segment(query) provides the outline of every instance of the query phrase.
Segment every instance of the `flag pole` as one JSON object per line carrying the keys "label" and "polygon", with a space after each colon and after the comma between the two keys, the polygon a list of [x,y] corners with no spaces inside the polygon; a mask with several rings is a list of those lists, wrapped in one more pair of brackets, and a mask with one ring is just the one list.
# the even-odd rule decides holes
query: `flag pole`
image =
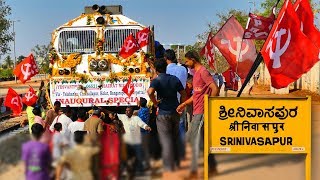
{"label": "flag pole", "polygon": [[262,61],[263,59],[261,53],[259,52],[249,72],[242,86],[241,87],[240,91],[238,92],[237,97],[241,97],[240,96],[246,86],[250,80],[252,76]]}
{"label": "flag pole", "polygon": [[[240,96],[242,93],[246,85],[247,85],[255,71],[258,67],[262,61],[263,59],[262,54],[261,56],[261,52],[259,52],[254,62],[254,63],[251,68],[241,88],[237,95],[237,97],[241,97]],[[274,14],[274,10],[277,6],[279,4],[280,0],[277,0],[277,1],[273,7],[272,8],[272,14]],[[272,27],[274,24],[273,22],[273,24]],[[263,43],[263,45],[262,48],[264,45]]]}

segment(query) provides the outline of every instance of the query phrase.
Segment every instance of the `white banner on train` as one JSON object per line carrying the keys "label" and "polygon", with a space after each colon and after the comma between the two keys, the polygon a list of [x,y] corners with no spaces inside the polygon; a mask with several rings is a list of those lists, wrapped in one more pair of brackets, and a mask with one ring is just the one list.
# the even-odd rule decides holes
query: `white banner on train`
{"label": "white banner on train", "polygon": [[[94,105],[99,106],[131,106],[136,105],[140,97],[145,97],[143,98],[149,99],[147,94],[147,90],[150,84],[150,78],[139,78],[132,81],[134,85],[134,93],[129,98],[122,90],[123,86],[128,82],[121,80],[113,83],[104,81],[103,80],[102,87],[100,81],[94,81],[85,83],[81,83],[78,81],[69,82],[71,81],[64,81],[50,80],[50,98],[52,103],[59,100],[64,108],[67,104],[73,107],[90,107]],[[80,88],[81,86],[85,88]]]}

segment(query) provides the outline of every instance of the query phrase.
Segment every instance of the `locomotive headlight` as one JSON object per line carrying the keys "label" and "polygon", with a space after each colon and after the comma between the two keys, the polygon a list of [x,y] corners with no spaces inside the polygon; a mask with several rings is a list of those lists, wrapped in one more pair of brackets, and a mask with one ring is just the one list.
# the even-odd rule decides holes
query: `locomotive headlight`
{"label": "locomotive headlight", "polygon": [[62,75],[60,76],[64,75],[65,72],[64,69],[59,69],[58,71],[59,75]]}
{"label": "locomotive headlight", "polygon": [[89,66],[90,64],[90,69],[92,70],[96,70],[98,66],[98,62],[95,60],[93,59],[91,60]]}
{"label": "locomotive headlight", "polygon": [[64,74],[66,75],[70,75],[70,70],[68,69],[64,69]]}
{"label": "locomotive headlight", "polygon": [[129,70],[129,73],[134,73],[134,68],[129,68],[128,72]]}
{"label": "locomotive headlight", "polygon": [[140,68],[135,68],[135,73],[140,73]]}
{"label": "locomotive headlight", "polygon": [[102,70],[106,70],[108,68],[108,64],[106,60],[104,59],[102,60],[100,60],[98,64],[99,68]]}
{"label": "locomotive headlight", "polygon": [[97,24],[103,25],[105,23],[105,19],[101,16],[96,19]]}

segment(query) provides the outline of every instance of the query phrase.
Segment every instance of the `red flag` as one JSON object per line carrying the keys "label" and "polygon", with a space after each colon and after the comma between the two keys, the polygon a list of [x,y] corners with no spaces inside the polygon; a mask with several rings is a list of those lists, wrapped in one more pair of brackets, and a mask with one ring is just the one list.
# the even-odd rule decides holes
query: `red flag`
{"label": "red flag", "polygon": [[16,91],[15,91],[11,88],[9,88],[8,91],[4,104],[7,107],[11,108],[12,112],[13,110],[14,115],[18,115],[22,112],[22,108],[23,106],[21,97],[18,95]]}
{"label": "red flag", "polygon": [[30,54],[29,56],[25,58],[22,62],[18,64],[14,70],[14,74],[19,78],[22,83],[24,83],[29,80],[35,75],[39,73],[39,70],[35,61],[34,58],[33,54]]}
{"label": "red flag", "polygon": [[149,28],[144,28],[144,29],[137,32],[136,35],[137,41],[139,45],[140,49],[141,48],[145,46],[148,45],[149,39],[149,35],[150,31]]}
{"label": "red flag", "polygon": [[122,90],[126,95],[127,93],[128,97],[132,97],[131,96],[134,92],[134,85],[131,79],[131,76],[130,76],[126,84],[123,88]]}
{"label": "red flag", "polygon": [[271,83],[273,87],[277,89],[287,87],[291,83],[301,77],[301,75],[309,71],[312,67],[318,60],[319,49],[301,32],[300,27],[300,21],[297,15],[294,10],[292,5],[290,1],[286,0],[271,31],[269,36],[264,45],[261,51],[263,57],[266,65],[269,71],[271,78]]}
{"label": "red flag", "polygon": [[30,86],[29,90],[22,99],[22,101],[25,105],[30,106],[34,105],[37,101],[38,98],[33,88]]}
{"label": "red flag", "polygon": [[[245,40],[242,39],[244,31],[240,23],[236,20],[234,16],[231,16],[228,20],[218,32],[212,39],[214,44],[220,51],[224,57],[225,57],[233,71],[237,73],[242,79],[246,77],[257,55],[256,53],[256,49],[252,40],[245,39]],[[240,50],[241,47],[241,52]]]}
{"label": "red flag", "polygon": [[261,40],[263,39],[267,39],[269,33],[272,27],[274,20],[273,16],[272,16],[268,18],[261,16],[256,15],[251,13],[249,13],[249,17],[248,21],[247,26],[244,33],[244,39],[257,39]]}
{"label": "red flag", "polygon": [[135,39],[131,33],[125,40],[123,45],[119,53],[119,57],[120,56],[125,59],[127,58],[137,51],[139,48],[138,44],[137,44]]}
{"label": "red flag", "polygon": [[[303,33],[319,48],[320,48],[320,34],[319,30],[315,27],[314,22],[314,17],[310,4],[308,0],[297,0],[294,5],[294,8],[301,22],[300,27]],[[319,60],[320,58],[320,53],[319,55]]]}
{"label": "red flag", "polygon": [[238,83],[235,72],[230,68],[228,69],[223,73],[222,73],[225,79],[225,87],[227,90],[231,90],[236,91],[238,90]]}
{"label": "red flag", "polygon": [[214,64],[214,56],[215,54],[214,49],[214,45],[212,41],[212,33],[210,32],[208,36],[208,37],[207,41],[205,45],[200,52],[201,57],[202,56],[205,56],[207,60],[208,64],[209,65],[211,69],[215,69]]}

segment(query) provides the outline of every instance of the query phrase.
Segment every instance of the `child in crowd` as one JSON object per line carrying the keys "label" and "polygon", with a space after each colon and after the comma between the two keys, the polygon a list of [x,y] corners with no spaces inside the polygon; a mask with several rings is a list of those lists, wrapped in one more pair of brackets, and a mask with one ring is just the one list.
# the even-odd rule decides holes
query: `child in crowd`
{"label": "child in crowd", "polygon": [[69,141],[65,138],[65,136],[61,133],[62,129],[62,124],[58,122],[54,124],[54,132],[52,142],[53,140],[53,154],[52,152],[54,162],[54,166],[55,166],[58,159],[62,156],[64,149],[66,149],[68,146]]}
{"label": "child in crowd", "polygon": [[22,160],[24,161],[25,167],[25,179],[28,180],[48,180],[50,179],[49,174],[49,170],[51,162],[51,156],[49,148],[49,145],[44,143],[40,142],[40,139],[44,131],[44,129],[42,125],[37,123],[34,123],[31,128],[32,139],[29,141],[23,144],[22,149]]}

